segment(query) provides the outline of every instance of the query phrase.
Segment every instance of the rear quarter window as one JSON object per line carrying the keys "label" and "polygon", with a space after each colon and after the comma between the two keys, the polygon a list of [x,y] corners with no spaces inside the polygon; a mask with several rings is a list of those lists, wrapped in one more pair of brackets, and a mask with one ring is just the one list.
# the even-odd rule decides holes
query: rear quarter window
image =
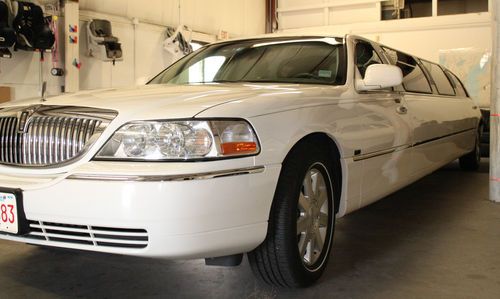
{"label": "rear quarter window", "polygon": [[455,91],[450,81],[440,66],[436,64],[425,61],[421,61],[424,66],[427,70],[432,78],[435,84],[439,94],[444,95],[455,96]]}
{"label": "rear quarter window", "polygon": [[462,82],[461,81],[456,75],[451,72],[447,70],[446,69],[446,73],[453,84],[455,89],[456,95],[460,97],[468,97],[467,91],[465,89]]}

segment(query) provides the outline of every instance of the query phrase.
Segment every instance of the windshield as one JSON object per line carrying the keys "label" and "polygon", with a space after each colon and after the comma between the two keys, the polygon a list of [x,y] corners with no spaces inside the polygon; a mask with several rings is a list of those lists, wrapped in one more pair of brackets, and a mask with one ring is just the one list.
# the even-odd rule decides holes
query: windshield
{"label": "windshield", "polygon": [[248,40],[209,45],[181,59],[154,78],[149,84],[185,84],[235,82],[264,82],[324,84],[341,85],[345,83],[346,64],[345,59],[345,45],[343,39],[337,38],[283,38],[279,39],[268,39]]}

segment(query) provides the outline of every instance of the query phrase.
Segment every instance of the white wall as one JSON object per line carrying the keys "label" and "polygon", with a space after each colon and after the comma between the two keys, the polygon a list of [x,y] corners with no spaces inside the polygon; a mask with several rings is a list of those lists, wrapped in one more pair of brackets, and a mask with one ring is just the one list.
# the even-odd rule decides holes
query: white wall
{"label": "white wall", "polygon": [[[439,60],[439,50],[456,48],[473,47],[480,49],[492,50],[492,41],[491,34],[493,26],[490,13],[467,14],[446,16],[380,21],[380,0],[278,0],[279,26],[281,32],[311,33],[322,33],[342,35],[347,34],[357,34],[436,62]],[[336,18],[326,18],[334,12],[342,17]],[[315,14],[315,21],[310,19]],[[352,17],[346,22],[347,16]]]}
{"label": "white wall", "polygon": [[336,0],[332,1],[324,0],[278,0],[279,29],[290,29],[317,26],[323,26],[339,24],[350,24],[359,22],[376,21],[380,20],[381,11],[380,0]]}
{"label": "white wall", "polygon": [[93,11],[126,17],[130,19],[135,17],[151,23],[165,25],[172,25],[185,24],[197,31],[213,34],[217,34],[221,29],[227,31],[233,36],[255,35],[264,33],[265,29],[265,0],[104,0],[80,0],[80,9]]}
{"label": "white wall", "polygon": [[[162,47],[166,25],[175,26],[179,25],[179,11],[181,22],[198,32],[203,32],[208,34],[194,33],[193,38],[215,41],[216,35],[221,29],[229,32],[231,37],[262,34],[265,30],[265,0],[100,0],[82,0],[80,4],[80,59],[82,66],[80,73],[80,90],[124,86],[130,86],[154,75],[172,63],[172,58]],[[15,53],[13,59],[0,59],[0,85],[13,87],[13,101],[39,96],[39,53],[19,51]],[[112,23],[114,35],[118,37],[122,45],[124,60],[119,62],[114,66],[109,62],[103,62],[87,56],[86,34],[85,25],[90,18],[108,18]],[[51,76],[52,63],[49,53],[43,65],[43,75],[48,84],[48,95],[59,95],[64,79]],[[137,18],[141,21],[135,28],[131,18]],[[60,62],[64,63],[63,56]]]}
{"label": "white wall", "polygon": [[[80,25],[81,29],[80,58],[82,65],[80,72],[80,89],[85,90],[109,87],[132,86],[140,81],[144,81],[149,78],[158,73],[172,63],[174,60],[169,53],[164,50],[162,44],[165,38],[165,27],[161,26],[142,23],[134,26],[129,20],[124,18],[114,17],[82,11]],[[89,19],[94,18],[104,18],[106,17],[112,21],[113,30],[113,34],[119,38],[122,45],[123,57],[123,61],[117,61],[115,65],[110,62],[104,62],[87,55],[87,42],[83,39],[86,35],[86,26]]]}
{"label": "white wall", "polygon": [[492,41],[491,36],[492,28],[489,13],[480,14],[460,15],[396,20],[335,25],[282,30],[281,31],[286,33],[309,34],[332,34],[337,35],[354,34],[363,36],[381,43],[435,62],[439,62],[439,50],[472,47],[491,51],[492,47]]}

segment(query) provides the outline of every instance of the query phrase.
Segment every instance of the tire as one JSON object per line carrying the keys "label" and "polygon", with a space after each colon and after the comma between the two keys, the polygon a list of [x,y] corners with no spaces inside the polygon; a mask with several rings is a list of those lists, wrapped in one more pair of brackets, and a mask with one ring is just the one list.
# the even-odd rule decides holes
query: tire
{"label": "tire", "polygon": [[318,280],[326,268],[332,245],[335,226],[335,200],[340,194],[340,164],[331,157],[327,150],[319,150],[318,144],[304,143],[298,145],[288,156],[283,165],[274,198],[269,221],[267,236],[263,243],[253,251],[248,254],[250,264],[255,275],[268,284],[280,287],[306,287]]}
{"label": "tire", "polygon": [[459,158],[459,164],[462,170],[469,171],[477,171],[479,168],[482,154],[481,153],[481,138],[482,126],[480,126],[476,135],[475,145],[473,151]]}

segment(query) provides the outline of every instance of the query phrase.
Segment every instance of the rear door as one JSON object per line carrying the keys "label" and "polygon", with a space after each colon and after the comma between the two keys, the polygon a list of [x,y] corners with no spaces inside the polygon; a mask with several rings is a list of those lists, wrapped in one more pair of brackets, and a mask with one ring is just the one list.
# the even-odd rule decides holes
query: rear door
{"label": "rear door", "polygon": [[404,77],[402,93],[405,101],[412,128],[412,177],[416,179],[440,167],[467,152],[470,141],[475,137],[471,133],[476,125],[472,112],[473,108],[472,102],[467,98],[456,96],[456,92],[448,78],[439,65],[425,61],[389,48],[383,47],[384,51],[391,57],[391,61],[402,69]]}

